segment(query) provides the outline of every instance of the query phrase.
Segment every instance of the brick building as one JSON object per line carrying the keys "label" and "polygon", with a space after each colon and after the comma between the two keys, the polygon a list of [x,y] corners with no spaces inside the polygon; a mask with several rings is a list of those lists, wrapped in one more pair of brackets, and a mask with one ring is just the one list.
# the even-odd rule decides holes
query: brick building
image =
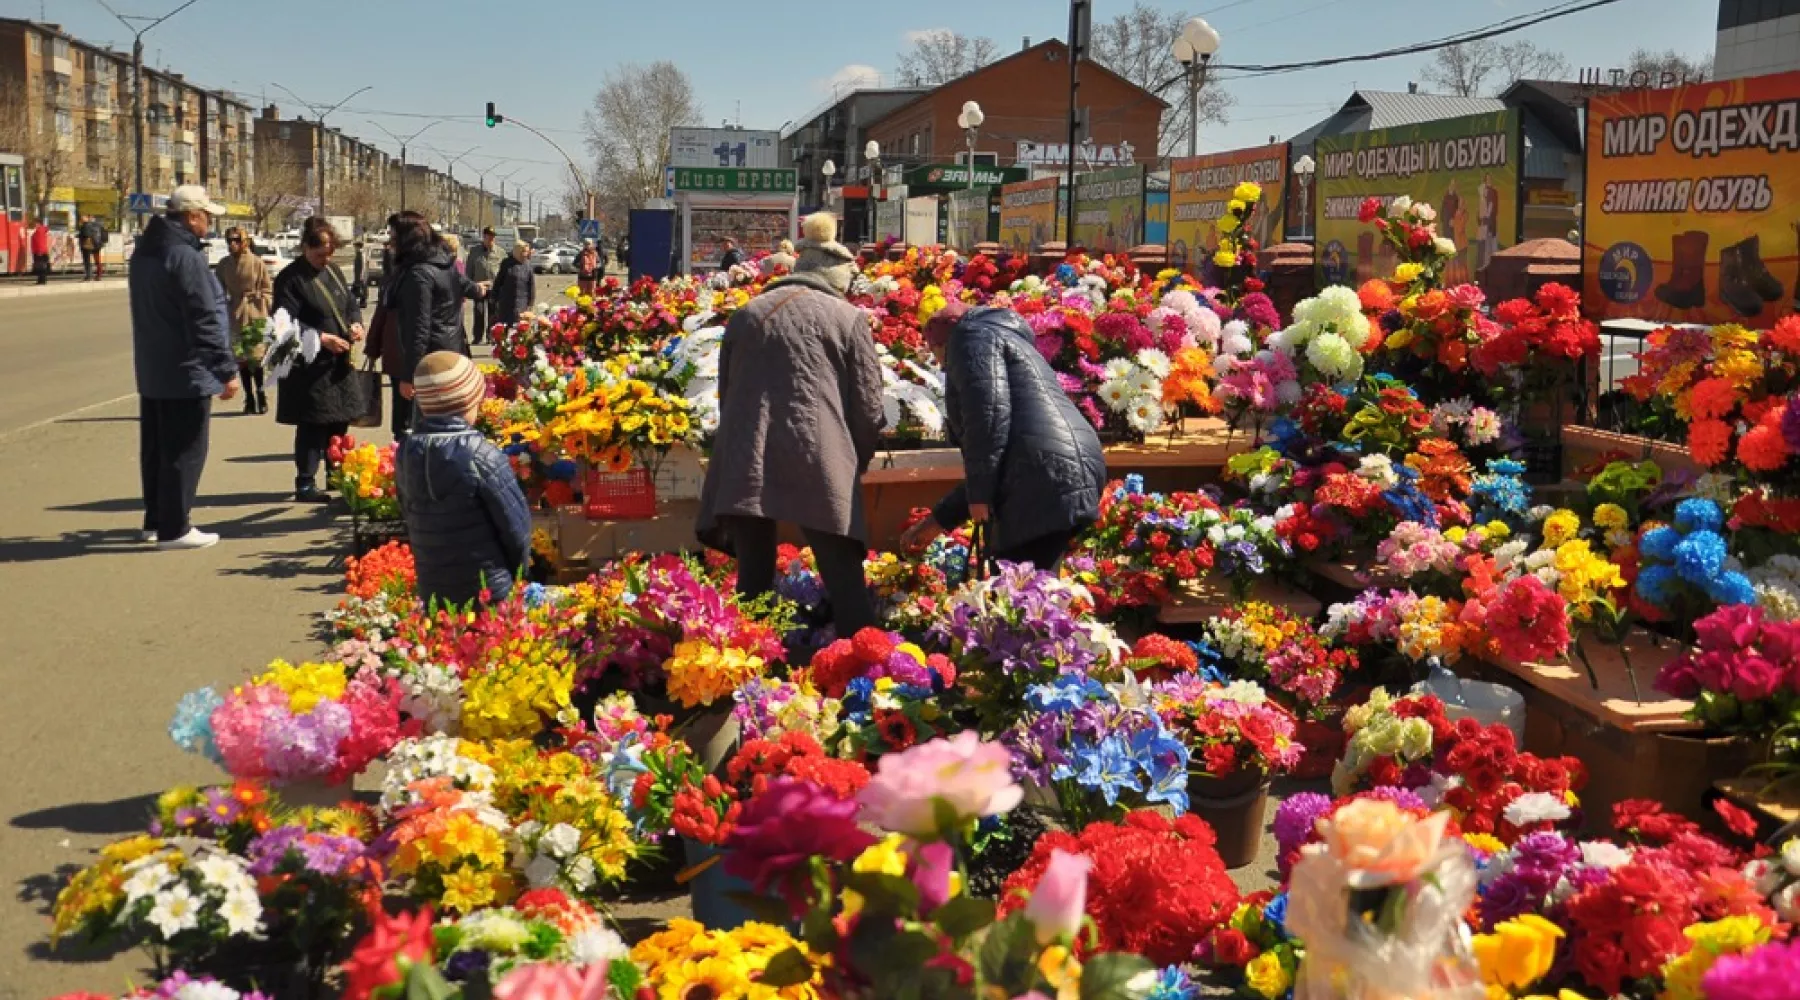
{"label": "brick building", "polygon": [[[976,143],[975,159],[978,164],[1054,168],[1068,163],[1068,52],[1060,39],[1034,44],[920,95],[867,126],[867,137],[880,143],[884,165],[907,167],[930,163],[961,163],[966,157],[966,137],[956,121],[965,102],[976,101],[986,115]],[[1108,167],[1139,159],[1155,162],[1161,116],[1168,105],[1156,96],[1089,59],[1081,64],[1079,100],[1088,115],[1091,149],[1085,145],[1078,159],[1079,168]]]}

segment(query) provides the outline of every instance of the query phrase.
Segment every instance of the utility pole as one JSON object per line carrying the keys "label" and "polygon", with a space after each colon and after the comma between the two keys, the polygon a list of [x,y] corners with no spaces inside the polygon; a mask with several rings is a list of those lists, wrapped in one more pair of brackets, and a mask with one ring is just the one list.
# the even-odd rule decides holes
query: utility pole
{"label": "utility pole", "polygon": [[486,108],[485,123],[490,129],[502,124],[510,123],[525,129],[553,147],[559,154],[563,155],[572,175],[582,189],[587,205],[587,217],[594,217],[596,212],[596,197],[583,172],[573,159],[559,144],[536,128],[515,118],[498,114],[494,102],[488,102]]}
{"label": "utility pole", "polygon": [[400,198],[400,209],[404,212],[407,208],[407,173],[406,169],[409,143],[415,140],[427,130],[444,120],[438,119],[430,122],[413,134],[403,138],[380,124],[371,120],[365,120],[390,136],[399,145],[401,169]]}
{"label": "utility pole", "polygon": [[1083,118],[1079,108],[1079,64],[1085,56],[1090,34],[1092,0],[1071,0],[1068,46],[1070,76],[1069,91],[1069,121],[1066,178],[1067,216],[1065,230],[1065,252],[1074,251],[1076,244],[1076,201],[1075,197],[1076,153]]}
{"label": "utility pole", "polygon": [[[144,193],[145,183],[143,162],[144,144],[144,109],[142,93],[143,37],[150,31],[194,4],[199,0],[187,0],[167,13],[155,18],[139,15],[125,15],[118,12],[103,0],[96,1],[134,34],[132,52],[132,103],[134,154],[134,180],[136,193]],[[148,22],[135,29],[133,22]]]}
{"label": "utility pole", "polygon": [[482,147],[476,146],[471,148],[452,158],[447,157],[447,167],[449,200],[452,207],[446,218],[446,224],[453,226],[460,220],[460,201],[456,194],[456,185],[454,177],[454,169],[457,164],[478,151]]}
{"label": "utility pole", "polygon": [[356,97],[372,89],[372,85],[361,87],[327,109],[311,103],[277,81],[274,85],[314,112],[316,118],[315,139],[315,162],[318,174],[318,202],[314,214],[322,216],[326,214],[326,167],[325,163],[326,141],[325,135],[326,117]]}

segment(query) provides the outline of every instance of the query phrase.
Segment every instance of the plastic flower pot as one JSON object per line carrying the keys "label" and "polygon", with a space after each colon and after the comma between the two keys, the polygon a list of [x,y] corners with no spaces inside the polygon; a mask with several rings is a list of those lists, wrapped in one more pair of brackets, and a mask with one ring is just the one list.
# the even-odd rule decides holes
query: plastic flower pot
{"label": "plastic flower pot", "polygon": [[759,916],[730,897],[734,893],[755,894],[751,883],[726,873],[723,862],[724,850],[683,836],[682,845],[687,867],[683,874],[687,876],[693,918],[710,930],[729,931],[748,921],[758,920]]}
{"label": "plastic flower pot", "polygon": [[1266,772],[1254,769],[1241,769],[1223,777],[1200,773],[1189,773],[1190,811],[1208,823],[1214,829],[1217,839],[1216,849],[1225,867],[1235,869],[1252,863],[1258,854],[1266,818],[1270,778]]}
{"label": "plastic flower pot", "polygon": [[742,728],[729,702],[721,706],[710,706],[699,710],[687,721],[680,734],[698,756],[702,765],[710,773],[716,773],[738,748]]}
{"label": "plastic flower pot", "polygon": [[1320,708],[1320,719],[1302,718],[1297,721],[1295,738],[1305,749],[1300,760],[1290,772],[1291,777],[1302,780],[1310,780],[1328,777],[1345,750],[1347,739],[1342,727],[1343,705],[1325,705]]}

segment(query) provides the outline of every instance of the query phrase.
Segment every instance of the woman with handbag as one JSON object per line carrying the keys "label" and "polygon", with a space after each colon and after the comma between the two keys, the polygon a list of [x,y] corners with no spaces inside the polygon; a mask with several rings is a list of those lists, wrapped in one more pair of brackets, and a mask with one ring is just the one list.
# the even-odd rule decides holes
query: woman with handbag
{"label": "woman with handbag", "polygon": [[361,310],[349,281],[331,260],[338,238],[324,217],[308,217],[302,228],[301,256],[285,267],[275,278],[273,301],[276,310],[286,309],[297,323],[320,332],[319,350],[311,362],[300,359],[277,385],[276,422],[295,427],[296,502],[327,503],[330,497],[319,488],[316,477],[332,438],[346,434],[351,423],[362,419],[368,405],[365,373],[356,370],[354,346],[364,335]]}

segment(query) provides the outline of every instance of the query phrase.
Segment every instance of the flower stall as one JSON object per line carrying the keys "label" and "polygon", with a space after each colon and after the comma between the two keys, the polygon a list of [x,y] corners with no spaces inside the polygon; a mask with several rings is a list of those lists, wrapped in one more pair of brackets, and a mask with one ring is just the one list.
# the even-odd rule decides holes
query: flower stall
{"label": "flower stall", "polygon": [[[811,552],[782,545],[772,595],[740,596],[731,559],[678,553],[690,525],[666,496],[637,519],[595,506],[602,479],[703,450],[717,421],[717,349],[727,318],[763,288],[761,267],[601,289],[503,332],[480,422],[580,559],[553,585],[527,584],[500,603],[424,607],[405,542],[391,539],[352,558],[321,649],[187,694],[174,708],[169,737],[220,769],[214,783],[173,788],[62,886],[48,935],[146,951],[153,979],[131,998],[665,998],[1193,1000],[1197,998],[1742,998],[1783,996],[1800,916],[1800,840],[1774,835],[1782,807],[1764,802],[1800,769],[1800,493],[1789,470],[1799,326],[1658,331],[1629,386],[1644,430],[1681,445],[1701,475],[1631,455],[1585,454],[1562,482],[1541,482],[1561,430],[1558,401],[1600,346],[1566,287],[1495,303],[1448,273],[1433,207],[1403,200],[1362,210],[1398,262],[1391,276],[1309,297],[1283,316],[1253,282],[1254,245],[1235,237],[1212,252],[1228,288],[1078,255],[1035,277],[1014,259],[911,248],[867,267],[851,293],[883,351],[893,447],[865,484],[897,511],[876,534],[898,534],[942,480],[942,377],[923,349],[920,326],[950,300],[1018,309],[1082,413],[1112,441],[1101,509],[1056,569],[978,565],[970,533],[953,529],[913,552],[878,544],[864,564],[881,623],[838,636]],[[337,445],[340,488],[370,517],[391,501],[391,456],[348,440]],[[654,921],[618,920],[635,894],[667,906]]]}

